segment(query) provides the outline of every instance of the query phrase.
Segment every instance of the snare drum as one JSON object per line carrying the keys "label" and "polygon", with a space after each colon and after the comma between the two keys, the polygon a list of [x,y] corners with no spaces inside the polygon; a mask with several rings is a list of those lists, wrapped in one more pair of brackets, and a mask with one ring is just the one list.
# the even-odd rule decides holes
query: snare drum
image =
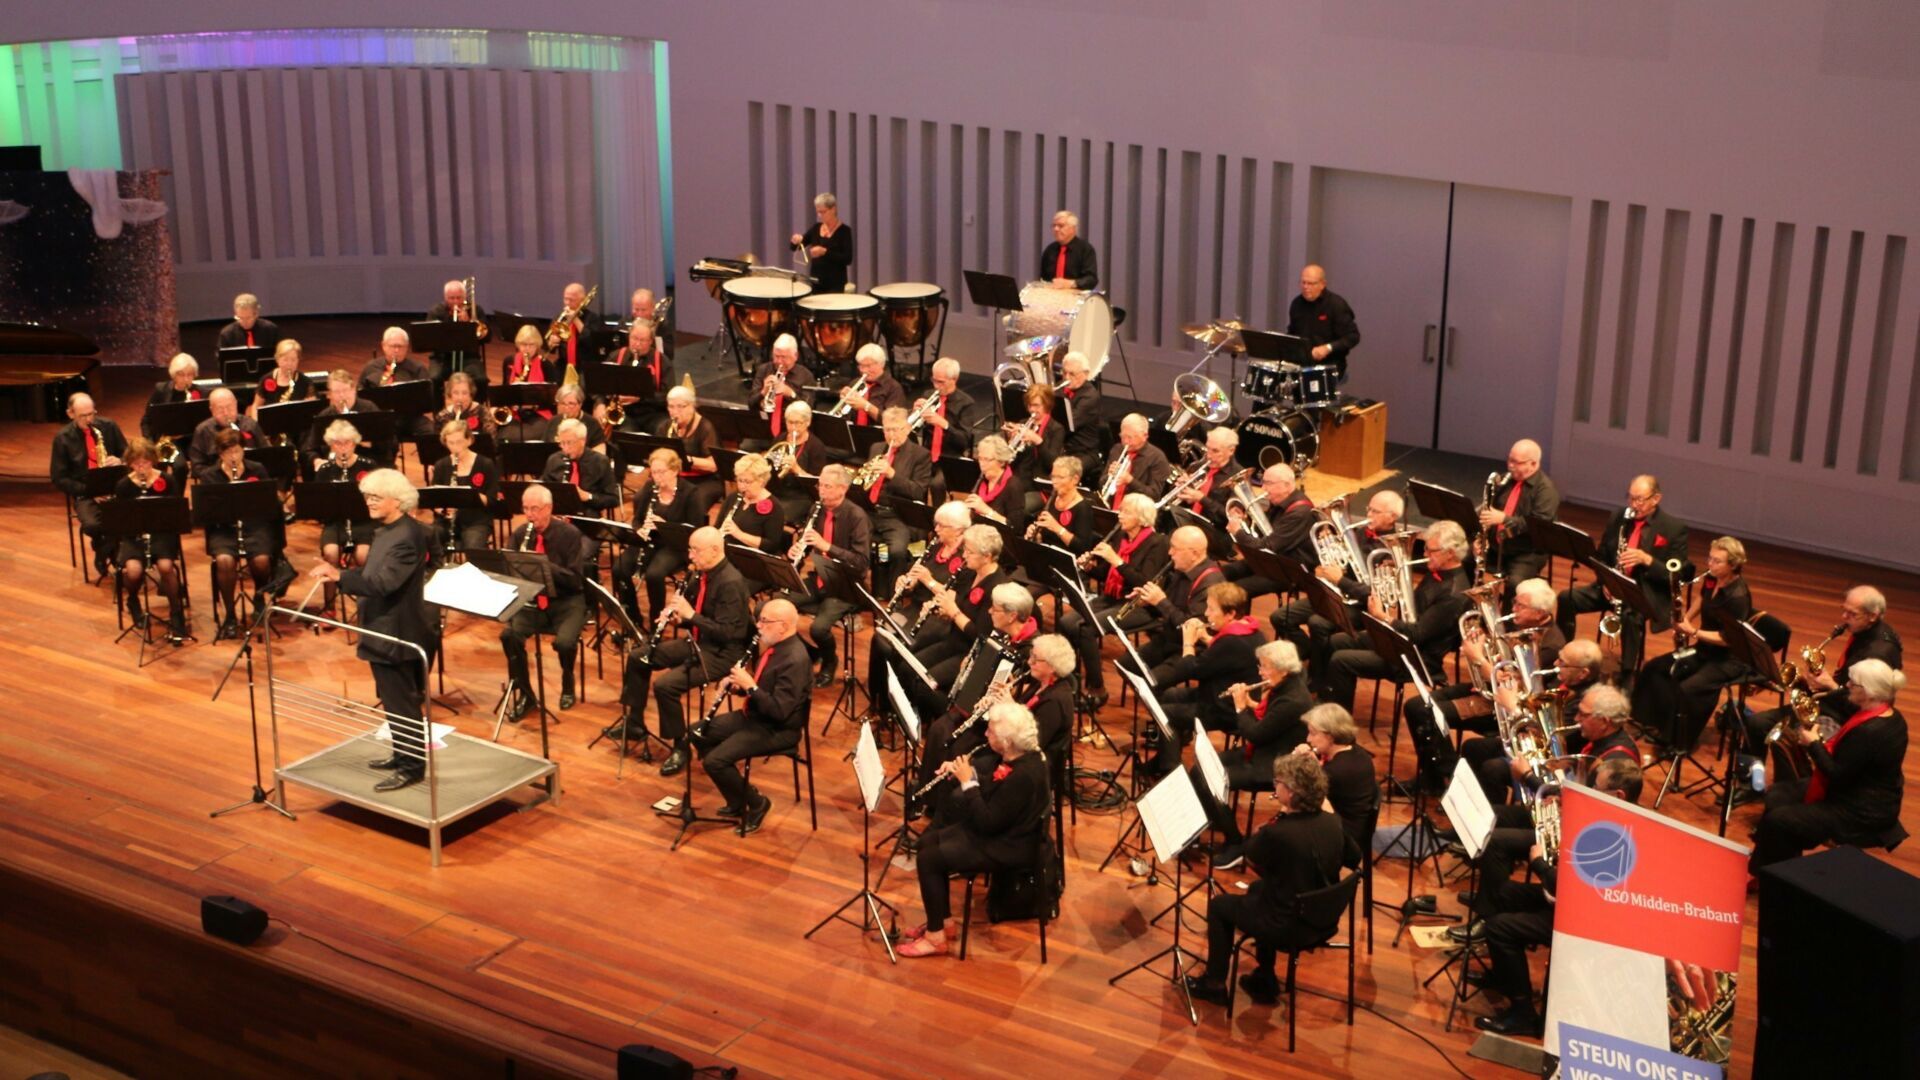
{"label": "snare drum", "polygon": [[1299,381],[1294,389],[1293,402],[1296,407],[1302,409],[1333,408],[1338,402],[1339,365],[1312,365],[1302,367],[1299,372]]}
{"label": "snare drum", "polygon": [[850,360],[861,346],[878,341],[881,302],[867,295],[840,293],[826,293],[802,297],[797,303],[797,316],[801,337],[817,356],[835,363]]}
{"label": "snare drum", "polygon": [[1237,430],[1241,439],[1235,455],[1243,466],[1265,468],[1277,462],[1286,463],[1298,473],[1317,462],[1318,446],[1317,428],[1307,412],[1271,410],[1253,415],[1242,421]]}
{"label": "snare drum", "polygon": [[918,282],[904,282],[877,285],[869,291],[882,307],[881,329],[890,347],[904,349],[918,347],[933,338],[948,307],[942,287],[934,284]]}
{"label": "snare drum", "polygon": [[1296,383],[1298,367],[1283,361],[1252,359],[1247,362],[1247,367],[1239,388],[1252,399],[1265,403],[1284,403],[1291,402]]}
{"label": "snare drum", "polygon": [[810,285],[778,277],[749,275],[723,282],[721,287],[725,298],[723,308],[728,325],[738,342],[756,348],[766,348],[781,332],[793,332],[795,326],[794,307],[798,300],[812,292]]}

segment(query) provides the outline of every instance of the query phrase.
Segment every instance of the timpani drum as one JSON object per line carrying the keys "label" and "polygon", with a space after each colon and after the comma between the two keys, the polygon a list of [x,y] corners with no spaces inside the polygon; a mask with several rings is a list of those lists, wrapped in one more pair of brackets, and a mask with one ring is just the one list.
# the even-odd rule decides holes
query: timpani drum
{"label": "timpani drum", "polygon": [[1297,410],[1283,411],[1276,409],[1254,414],[1242,421],[1237,429],[1240,439],[1236,456],[1243,466],[1265,468],[1278,461],[1287,464],[1298,472],[1313,465],[1317,460],[1319,445],[1316,425],[1308,413]]}
{"label": "timpani drum", "polygon": [[811,292],[810,285],[781,277],[748,275],[723,282],[721,288],[724,296],[723,309],[728,326],[739,344],[764,349],[781,333],[795,331],[795,304]]}
{"label": "timpani drum", "polygon": [[876,285],[869,291],[882,307],[881,330],[891,348],[906,349],[918,347],[934,338],[948,306],[943,289],[935,284],[919,282],[904,282]]}
{"label": "timpani drum", "polygon": [[835,364],[852,359],[861,346],[878,341],[881,302],[870,296],[846,293],[821,293],[802,297],[797,301],[796,312],[801,338],[815,354]]}

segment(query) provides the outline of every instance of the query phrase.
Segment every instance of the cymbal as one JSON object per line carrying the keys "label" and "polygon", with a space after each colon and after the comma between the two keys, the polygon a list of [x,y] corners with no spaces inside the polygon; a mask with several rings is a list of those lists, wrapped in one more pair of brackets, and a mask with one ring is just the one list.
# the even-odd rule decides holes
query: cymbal
{"label": "cymbal", "polygon": [[1248,328],[1245,323],[1237,319],[1228,319],[1224,320],[1217,320],[1214,325],[1224,329],[1237,332]]}
{"label": "cymbal", "polygon": [[1237,351],[1241,348],[1236,331],[1240,328],[1236,325],[1231,327],[1216,323],[1195,323],[1182,325],[1182,333],[1211,347],[1227,346]]}

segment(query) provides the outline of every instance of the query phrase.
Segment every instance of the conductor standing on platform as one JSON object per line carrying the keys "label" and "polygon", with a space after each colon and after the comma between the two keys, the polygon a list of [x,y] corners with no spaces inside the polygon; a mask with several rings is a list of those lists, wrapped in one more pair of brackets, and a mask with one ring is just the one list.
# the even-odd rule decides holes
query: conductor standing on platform
{"label": "conductor standing on platform", "polygon": [[340,591],[358,600],[362,630],[356,655],[369,663],[381,709],[387,714],[394,747],[390,757],[368,763],[373,768],[393,773],[374,786],[377,793],[398,790],[424,779],[427,730],[423,712],[427,673],[420,655],[399,642],[420,645],[429,664],[439,645],[437,623],[423,597],[432,546],[431,531],[410,515],[418,507],[418,492],[400,471],[380,468],[367,474],[358,485],[377,527],[364,566],[344,571],[324,561],[312,568],[311,576],[338,583]]}

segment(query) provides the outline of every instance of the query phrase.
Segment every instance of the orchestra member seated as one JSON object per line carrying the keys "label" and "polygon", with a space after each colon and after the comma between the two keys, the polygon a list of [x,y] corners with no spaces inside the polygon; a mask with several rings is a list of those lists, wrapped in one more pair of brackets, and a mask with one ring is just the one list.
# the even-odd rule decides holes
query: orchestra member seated
{"label": "orchestra member seated", "polygon": [[[964,540],[972,525],[971,515],[963,503],[952,501],[940,504],[934,511],[934,528],[921,558],[913,563],[897,580],[888,605],[898,631],[916,658],[943,656],[957,635],[937,600],[946,591],[965,583],[970,575]],[[882,670],[897,684],[908,688],[920,682],[918,675],[907,670],[905,662],[897,657],[894,643],[877,632],[871,636],[868,665],[869,673]],[[876,708],[883,712],[891,711],[884,695],[877,695]]]}
{"label": "orchestra member seated", "polygon": [[1226,521],[1226,502],[1232,494],[1231,481],[1241,470],[1236,458],[1239,441],[1238,433],[1234,428],[1221,426],[1207,431],[1204,442],[1204,460],[1200,467],[1202,479],[1198,486],[1184,495],[1178,505],[1208,521],[1222,523]]}
{"label": "orchestra member seated", "polygon": [[209,394],[210,417],[196,426],[188,448],[188,461],[196,474],[211,467],[215,459],[214,438],[219,432],[231,430],[239,434],[245,449],[258,449],[265,446],[267,441],[258,424],[252,417],[240,414],[234,393],[226,387],[218,387]]}
{"label": "orchestra member seated", "polygon": [[[366,413],[377,413],[382,411],[375,403],[359,399],[353,375],[343,369],[336,369],[329,373],[327,388],[328,406],[318,414],[302,442],[303,456],[311,469],[318,469],[325,461],[330,452],[325,442],[324,433],[331,420]],[[395,460],[397,441],[391,437],[377,442],[365,439],[359,444],[358,451],[381,467],[387,467]]]}
{"label": "orchestra member seated", "polygon": [[[181,554],[180,537],[178,533],[151,533],[120,538],[118,554],[126,610],[135,625],[145,629],[149,616],[141,607],[139,595],[144,573],[149,566],[155,571],[158,587],[169,603],[168,640],[177,645],[188,637],[186,615],[180,592],[179,562]],[[135,438],[125,448],[125,462],[131,470],[116,483],[115,498],[126,500],[182,496],[178,484],[159,470],[154,445],[144,438]]]}
{"label": "orchestra member seated", "polygon": [[[1097,710],[1107,700],[1100,660],[1101,639],[1108,632],[1107,621],[1125,607],[1127,594],[1158,579],[1169,564],[1167,539],[1154,531],[1158,512],[1152,499],[1143,493],[1135,492],[1120,500],[1118,515],[1118,536],[1111,542],[1102,539],[1084,556],[1083,564],[1093,567],[1087,583],[1099,590],[1090,607],[1096,622],[1090,625],[1077,609],[1063,611],[1056,622],[1060,633],[1075,642],[1084,679],[1083,691],[1091,708]],[[1140,603],[1120,624],[1121,633],[1132,633],[1152,626],[1156,618],[1152,608]]]}
{"label": "orchestra member seated", "polygon": [[390,386],[400,383],[427,379],[429,375],[427,366],[410,355],[411,347],[410,336],[404,328],[393,326],[383,330],[378,355],[364,366],[359,381],[359,388],[366,389]]}
{"label": "orchestra member seated", "polygon": [[1316,705],[1304,715],[1306,745],[1294,747],[1293,753],[1310,754],[1320,761],[1328,781],[1327,807],[1338,817],[1350,840],[1347,865],[1355,866],[1371,841],[1370,829],[1380,793],[1372,755],[1357,745],[1357,728],[1351,715],[1337,704]]}
{"label": "orchestra member seated", "polygon": [[987,744],[999,761],[988,773],[977,772],[972,756],[956,758],[941,767],[959,788],[952,809],[952,822],[930,830],[920,838],[916,867],[926,919],[924,925],[905,933],[897,954],[914,959],[947,954],[946,924],[951,915],[950,877],[955,874],[1032,867],[1040,855],[1053,802],[1049,787],[1049,767],[1041,751],[1036,720],[1028,707],[1011,701],[994,705],[987,718]]}
{"label": "orchestra member seated", "polygon": [[[1896,671],[1903,670],[1903,645],[1900,637],[1886,621],[1886,597],[1872,586],[1860,585],[1849,590],[1843,600],[1839,622],[1833,629],[1833,636],[1846,635],[1841,661],[1832,671],[1824,670],[1805,679],[1805,683],[1814,694],[1819,716],[1836,727],[1856,710],[1849,698],[1848,674],[1854,665],[1865,659],[1879,659]],[[1794,714],[1784,706],[1749,714],[1746,720],[1747,735],[1746,752],[1754,756],[1767,742],[1768,733]],[[1776,746],[1775,763],[1783,752]]]}
{"label": "orchestra member seated", "polygon": [[1037,511],[1044,502],[1044,495],[1033,489],[1036,478],[1047,474],[1049,463],[1058,459],[1063,453],[1065,430],[1053,417],[1054,392],[1050,386],[1036,385],[1028,388],[1024,396],[1028,416],[1020,422],[1009,422],[1002,426],[1006,440],[1015,453],[1016,469],[1023,486],[1029,489],[1026,496],[1028,516]]}
{"label": "orchestra member seated", "polygon": [[1507,581],[1507,596],[1512,596],[1521,581],[1540,576],[1549,554],[1537,546],[1527,521],[1531,516],[1556,521],[1561,500],[1556,486],[1541,469],[1542,447],[1530,438],[1515,442],[1507,454],[1508,479],[1494,490],[1493,501],[1480,509],[1479,520],[1490,548],[1489,556]]}
{"label": "orchestra member seated", "polygon": [[52,483],[70,498],[82,534],[92,541],[94,549],[93,564],[96,574],[105,575],[110,560],[112,541],[105,533],[100,512],[95,499],[86,494],[87,470],[123,464],[127,441],[115,421],[98,415],[92,398],[83,392],[69,397],[67,412],[71,422],[55,435],[51,448],[49,473]]}
{"label": "orchestra member seated", "polygon": [[[444,423],[439,431],[439,439],[447,454],[434,463],[429,472],[430,483],[437,486],[469,487],[478,492],[482,503],[480,508],[455,510],[449,521],[443,519],[438,524],[436,541],[444,549],[465,551],[490,548],[493,526],[492,509],[499,494],[499,468],[492,459],[477,452],[471,438],[472,428],[466,420],[452,419]],[[449,386],[467,376],[457,371],[449,380]]]}
{"label": "orchestra member seated", "polygon": [[491,455],[496,451],[494,446],[496,425],[489,411],[477,402],[475,396],[477,385],[473,377],[465,372],[455,372],[446,379],[444,386],[443,409],[433,418],[436,433],[449,423],[457,422],[467,429],[470,447],[477,453]]}
{"label": "orchestra member seated", "polygon": [[796,401],[786,405],[785,448],[777,444],[766,455],[774,473],[771,483],[787,520],[796,523],[804,519],[816,498],[816,485],[806,482],[817,478],[830,460],[829,450],[822,440],[813,436],[811,430],[813,410],[806,402]]}
{"label": "orchestra member seated", "polygon": [[254,347],[266,350],[271,356],[282,339],[281,331],[274,322],[260,317],[260,300],[252,293],[241,293],[233,301],[234,321],[222,328],[217,337],[217,348]]}
{"label": "orchestra member seated", "polygon": [[797,639],[799,615],[791,603],[779,598],[767,601],[755,622],[761,643],[757,657],[742,657],[725,676],[715,694],[745,695],[742,709],[722,713],[694,729],[693,742],[700,752],[703,768],[725,800],[718,816],[739,818],[738,834],[744,837],[758,830],[771,806],[771,800],[755,789],[739,771],[740,760],[781,753],[799,746],[811,709],[810,667],[805,648]]}
{"label": "orchestra member seated", "polygon": [[[279,549],[276,522],[269,518],[254,518],[235,523],[210,524],[205,527],[205,547],[214,564],[216,591],[225,611],[215,641],[237,638],[240,634],[236,607],[239,570],[244,561],[258,593],[268,588],[272,566]],[[270,482],[265,465],[245,457],[245,445],[239,432],[227,429],[214,436],[215,464],[195,476],[198,483],[206,485]]]}
{"label": "orchestra member seated", "polygon": [[[1471,574],[1464,564],[1469,547],[1463,529],[1455,522],[1439,521],[1429,525],[1423,536],[1428,572],[1419,578],[1414,590],[1418,620],[1409,621],[1383,608],[1379,596],[1369,595],[1368,610],[1378,617],[1386,620],[1418,650],[1428,673],[1441,671],[1444,657],[1460,645],[1459,618],[1470,602],[1465,592],[1471,585]],[[1319,700],[1334,702],[1351,711],[1359,678],[1399,680],[1405,675],[1404,669],[1372,650],[1363,634],[1339,634],[1329,644],[1331,656]]]}
{"label": "orchestra member seated", "polygon": [[1295,897],[1331,886],[1338,881],[1349,842],[1336,815],[1324,809],[1328,781],[1316,757],[1286,753],[1273,760],[1274,797],[1281,807],[1280,813],[1256,832],[1245,847],[1245,859],[1259,876],[1242,896],[1222,891],[1207,902],[1208,953],[1203,973],[1185,977],[1186,988],[1193,998],[1225,1006],[1231,1001],[1226,979],[1238,933],[1253,934],[1256,944],[1256,968],[1239,980],[1255,1003],[1276,1004],[1281,989],[1274,967],[1279,949],[1295,943],[1308,944],[1320,939],[1329,928],[1300,925],[1295,914]]}
{"label": "orchestra member seated", "polygon": [[[1637,584],[1656,617],[1651,629],[1669,630],[1673,588],[1679,583],[1666,567],[1671,559],[1686,564],[1689,533],[1687,525],[1665,510],[1658,477],[1643,473],[1630,482],[1626,506],[1612,515],[1602,533],[1594,558],[1628,576]],[[1563,637],[1572,638],[1579,613],[1609,610],[1613,605],[1606,591],[1597,582],[1570,588],[1560,593],[1557,618]],[[1621,606],[1621,669],[1630,673],[1638,670],[1645,628],[1643,618],[1634,607]]]}
{"label": "orchestra member seated", "polygon": [[1084,475],[1096,475],[1103,463],[1105,421],[1101,404],[1101,390],[1091,379],[1091,366],[1087,357],[1079,352],[1070,351],[1061,359],[1062,382],[1055,387],[1057,418],[1065,432],[1064,452],[1081,460]]}
{"label": "orchestra member seated", "polygon": [[1721,628],[1752,617],[1752,600],[1743,572],[1747,557],[1743,543],[1727,535],[1712,541],[1705,574],[1685,616],[1675,626],[1676,651],[1646,663],[1634,685],[1633,714],[1649,729],[1655,732],[1661,753],[1684,752],[1692,749],[1722,689],[1740,678],[1746,671],[1727,646]]}
{"label": "orchestra member seated", "polygon": [[[675,776],[688,765],[687,730],[681,697],[694,688],[720,680],[742,656],[751,633],[750,590],[742,574],[727,560],[725,542],[717,529],[702,527],[693,533],[689,543],[690,576],[680,589],[668,589],[662,614],[655,617],[656,634],[677,623],[686,636],[658,642],[652,649],[635,650],[627,663],[622,693],[623,712],[620,721],[606,729],[606,735],[644,742],[646,702],[650,692],[659,709],[659,736],[674,748],[660,770],[662,776]],[[671,617],[672,623],[662,624],[662,615]]]}
{"label": "orchestra member seated", "polygon": [[[1476,1028],[1502,1035],[1536,1038],[1542,1034],[1543,1022],[1532,1001],[1532,985],[1526,950],[1531,946],[1551,946],[1554,898],[1557,891],[1557,867],[1535,842],[1526,850],[1534,881],[1515,882],[1507,874],[1495,879],[1483,875],[1481,890],[1489,895],[1482,910],[1489,912],[1484,923],[1490,963],[1487,973],[1470,972],[1465,979],[1509,1000],[1508,1008],[1492,1017],[1475,1017]],[[1598,764],[1592,782],[1596,790],[1637,804],[1643,787],[1643,772],[1637,761],[1617,757]]]}
{"label": "orchestra member seated", "polygon": [[771,553],[784,550],[786,518],[782,507],[769,491],[772,469],[767,458],[758,454],[748,454],[736,460],[734,469],[736,493],[721,516],[720,531],[727,541]]}
{"label": "orchestra member seated", "polygon": [[987,611],[988,632],[973,637],[965,656],[949,658],[930,669],[938,686],[946,693],[915,693],[913,697],[923,716],[936,718],[924,725],[923,752],[917,784],[923,786],[933,780],[939,764],[978,746],[983,734],[967,722],[977,715],[984,716],[991,697],[1010,701],[1012,683],[1027,665],[1031,643],[1038,635],[1038,623],[1032,616],[1033,596],[1018,583],[1008,582],[993,587]]}
{"label": "orchestra member seated", "polygon": [[1024,530],[1026,514],[1025,487],[1013,468],[1014,452],[1007,442],[996,434],[981,440],[975,450],[975,458],[980,468],[980,478],[974,489],[965,495],[964,501],[976,519],[989,519],[1000,522],[1017,532]]}
{"label": "orchestra member seated", "polygon": [[1076,554],[1085,554],[1100,538],[1084,508],[1091,505],[1081,489],[1083,471],[1079,458],[1063,455],[1053,460],[1049,474],[1042,484],[1051,493],[1034,515],[1026,533],[1028,539],[1048,544]]}
{"label": "orchestra member seated", "polygon": [[659,432],[664,436],[681,440],[684,450],[681,479],[691,492],[696,520],[711,521],[710,513],[725,497],[724,483],[718,472],[714,451],[719,444],[712,422],[699,414],[697,396],[692,387],[676,386],[666,394],[667,423]]}
{"label": "orchestra member seated", "polygon": [[874,507],[872,526],[881,556],[874,567],[874,593],[876,597],[891,597],[901,569],[909,560],[909,547],[916,533],[887,504],[884,497],[891,496],[913,502],[924,501],[931,486],[933,471],[930,457],[926,449],[908,438],[907,409],[896,405],[886,409],[880,418],[885,441],[869,462],[875,477],[865,492],[868,503]]}
{"label": "orchestra member seated", "polygon": [[555,393],[555,413],[549,419],[540,437],[546,441],[560,442],[559,429],[569,420],[578,422],[582,426],[585,436],[585,447],[603,455],[607,452],[608,429],[587,410],[587,394],[579,384],[558,386]]}
{"label": "orchestra member seated", "polygon": [[[1181,653],[1182,626],[1195,619],[1205,620],[1208,590],[1225,581],[1219,564],[1209,557],[1207,534],[1197,526],[1183,525],[1171,532],[1168,547],[1170,571],[1163,571],[1161,576],[1129,592],[1129,599],[1136,599],[1158,619],[1138,649],[1142,661],[1150,671],[1157,670]],[[1131,656],[1123,656],[1118,663],[1134,671]]]}
{"label": "orchestra member seated", "polygon": [[[503,366],[503,381],[507,384],[552,384],[560,381],[553,371],[553,363],[541,352],[542,340],[539,330],[531,325],[523,325],[514,338],[515,351]],[[554,415],[553,407],[545,405],[529,405],[512,408],[509,421],[501,427],[498,437],[509,441],[537,441],[545,436],[548,423]]]}
{"label": "orchestra member seated", "polygon": [[[1271,791],[1274,759],[1306,741],[1307,731],[1303,718],[1311,706],[1297,650],[1290,642],[1272,641],[1261,644],[1255,652],[1259,682],[1234,684],[1228,689],[1236,723],[1231,733],[1240,736],[1241,744],[1221,756],[1230,791]],[[1216,800],[1197,761],[1188,771],[1211,824],[1220,837],[1213,866],[1222,869],[1238,866],[1243,856],[1243,836],[1231,803]]]}
{"label": "orchestra member seated", "polygon": [[[588,449],[588,431],[581,419],[567,418],[559,421],[555,432],[560,449],[550,456],[543,470],[541,482],[550,486],[567,486],[573,488],[579,498],[584,516],[610,519],[621,500],[621,491],[611,465],[601,453]],[[599,540],[594,537],[584,537],[582,553],[584,572],[598,578]]]}
{"label": "orchestra member seated", "polygon": [[[1152,776],[1163,776],[1179,767],[1183,750],[1193,737],[1193,723],[1197,718],[1208,731],[1231,731],[1236,727],[1236,713],[1229,690],[1236,683],[1252,683],[1258,675],[1257,649],[1266,642],[1256,621],[1247,614],[1248,600],[1243,589],[1233,583],[1223,583],[1207,588],[1205,618],[1189,620],[1182,627],[1182,655],[1155,673],[1159,696],[1172,729],[1173,743],[1163,744],[1143,765]],[[1156,727],[1149,737],[1159,734]]]}
{"label": "orchestra member seated", "polygon": [[[1299,484],[1292,468],[1284,463],[1276,463],[1263,470],[1261,490],[1256,495],[1256,506],[1246,508],[1253,514],[1245,513],[1238,502],[1227,509],[1227,531],[1231,539],[1242,546],[1287,556],[1306,566],[1318,565],[1317,553],[1312,540],[1312,526],[1318,520],[1311,499]],[[1254,598],[1279,592],[1279,583],[1254,572],[1244,559],[1235,559],[1222,567],[1228,579],[1237,582]]]}
{"label": "orchestra member seated", "polygon": [[508,720],[518,721],[533,707],[535,699],[527,661],[526,639],[537,633],[551,634],[562,680],[559,707],[564,710],[574,707],[574,661],[588,610],[583,586],[584,538],[572,522],[553,514],[552,492],[542,484],[531,484],[522,492],[522,509],[527,521],[511,535],[508,550],[544,554],[552,568],[553,586],[551,595],[538,597],[515,614],[500,635],[508,669]]}
{"label": "orchestra member seated", "polygon": [[[1477,669],[1478,677],[1433,689],[1432,697],[1448,727],[1485,735],[1495,732],[1496,723],[1492,700],[1478,690],[1479,686],[1492,687],[1497,685],[1494,663],[1499,656],[1481,634],[1463,639],[1459,653],[1460,667]],[[1555,621],[1556,593],[1544,579],[1530,578],[1518,584],[1513,600],[1510,631],[1500,631],[1514,652],[1532,649],[1528,670],[1542,672],[1554,670],[1565,641]],[[1434,723],[1425,701],[1415,693],[1402,708],[1409,727]]]}
{"label": "orchestra member seated", "polygon": [[814,383],[813,373],[798,363],[799,351],[797,340],[790,334],[782,333],[775,339],[771,349],[771,358],[757,367],[753,377],[754,396],[751,400],[768,426],[770,438],[741,440],[741,450],[762,451],[786,437],[787,405],[801,399],[803,388]]}
{"label": "orchestra member seated", "polygon": [[[349,483],[357,486],[377,466],[357,454],[360,433],[346,420],[335,420],[328,425],[324,436],[331,452],[328,460],[315,471],[315,481],[321,483]],[[346,518],[323,522],[321,537],[321,556],[326,563],[337,568],[364,566],[374,530],[371,520]],[[330,582],[325,585],[324,597],[326,614],[333,618],[334,592]]]}
{"label": "orchestra member seated", "polygon": [[1847,696],[1853,711],[1832,735],[1823,739],[1812,729],[1792,723],[1786,736],[1803,746],[1812,764],[1812,774],[1805,779],[1774,785],[1766,793],[1766,808],[1758,824],[1749,868],[1754,869],[1797,856],[1813,846],[1830,843],[1891,848],[1908,835],[1899,822],[1904,780],[1903,763],[1909,739],[1905,721],[1894,703],[1907,678],[1880,659],[1865,659],[1847,668]]}
{"label": "orchestra member seated", "polygon": [[848,497],[848,475],[843,465],[825,465],[818,479],[818,503],[811,519],[803,518],[792,549],[801,552],[798,569],[806,592],[788,599],[811,617],[803,632],[809,654],[819,659],[819,670],[813,685],[823,688],[832,685],[838,674],[836,626],[858,606],[840,596],[842,582],[865,583],[871,547],[871,523],[865,511]]}
{"label": "orchestra member seated", "polygon": [[[1460,755],[1474,771],[1491,803],[1498,805],[1505,801],[1514,789],[1505,744],[1496,736],[1488,734],[1464,739],[1460,744]],[[1588,689],[1605,683],[1603,654],[1597,642],[1589,639],[1577,639],[1566,644],[1557,657],[1558,675],[1552,678],[1552,685],[1563,693],[1571,693],[1569,700],[1578,702]],[[1508,703],[1518,703],[1518,689],[1506,689],[1501,692]],[[1629,710],[1623,697],[1619,717],[1624,718]],[[1421,714],[1409,711],[1407,715],[1410,723]],[[1632,748],[1632,739],[1625,739],[1627,747]]]}
{"label": "orchestra member seated", "polygon": [[870,426],[879,422],[887,409],[903,405],[907,398],[906,391],[887,371],[888,356],[884,345],[869,343],[860,347],[854,356],[858,375],[856,382],[841,389],[839,397],[847,407],[843,414],[852,426]]}
{"label": "orchestra member seated", "polygon": [[1107,506],[1116,509],[1127,494],[1137,492],[1156,500],[1166,491],[1173,470],[1163,451],[1149,442],[1149,423],[1142,414],[1132,413],[1122,419],[1119,431],[1119,440],[1110,453],[1102,477],[1100,493]]}
{"label": "orchestra member seated", "polygon": [[[619,366],[646,367],[652,375],[656,389],[652,398],[621,395],[618,400],[625,412],[619,429],[630,432],[654,432],[666,421],[665,396],[674,384],[675,375],[673,366],[656,339],[654,322],[639,318],[628,328],[626,344],[612,355],[607,362]],[[606,421],[608,407],[603,403],[595,407],[596,420]]]}
{"label": "orchestra member seated", "polygon": [[682,459],[672,450],[659,448],[649,456],[646,480],[635,496],[635,525],[642,542],[622,549],[614,564],[615,593],[636,621],[640,618],[633,578],[637,570],[645,579],[649,614],[656,619],[662,614],[667,579],[687,566],[684,549],[662,542],[656,530],[659,525],[668,522],[693,527],[706,525],[705,515],[696,508],[690,486],[682,479]]}
{"label": "orchestra member seated", "polygon": [[471,345],[466,348],[430,354],[429,372],[437,384],[443,385],[455,374],[466,374],[475,390],[475,398],[483,397],[488,381],[484,352],[485,345],[491,334],[484,311],[467,296],[465,281],[451,280],[443,283],[443,299],[424,314],[428,321],[469,323],[472,327]]}
{"label": "orchestra member seated", "polygon": [[300,370],[302,347],[296,339],[283,338],[275,348],[273,368],[262,376],[256,393],[248,411],[250,416],[258,420],[260,406],[308,399],[314,395],[312,382],[303,376]]}
{"label": "orchestra member seated", "polygon": [[944,479],[936,466],[947,456],[966,457],[975,440],[977,406],[971,395],[957,387],[961,369],[959,361],[944,356],[933,364],[929,372],[931,395],[916,400],[913,408],[916,413],[932,403],[925,413],[920,432],[935,467],[936,497],[945,490]]}

